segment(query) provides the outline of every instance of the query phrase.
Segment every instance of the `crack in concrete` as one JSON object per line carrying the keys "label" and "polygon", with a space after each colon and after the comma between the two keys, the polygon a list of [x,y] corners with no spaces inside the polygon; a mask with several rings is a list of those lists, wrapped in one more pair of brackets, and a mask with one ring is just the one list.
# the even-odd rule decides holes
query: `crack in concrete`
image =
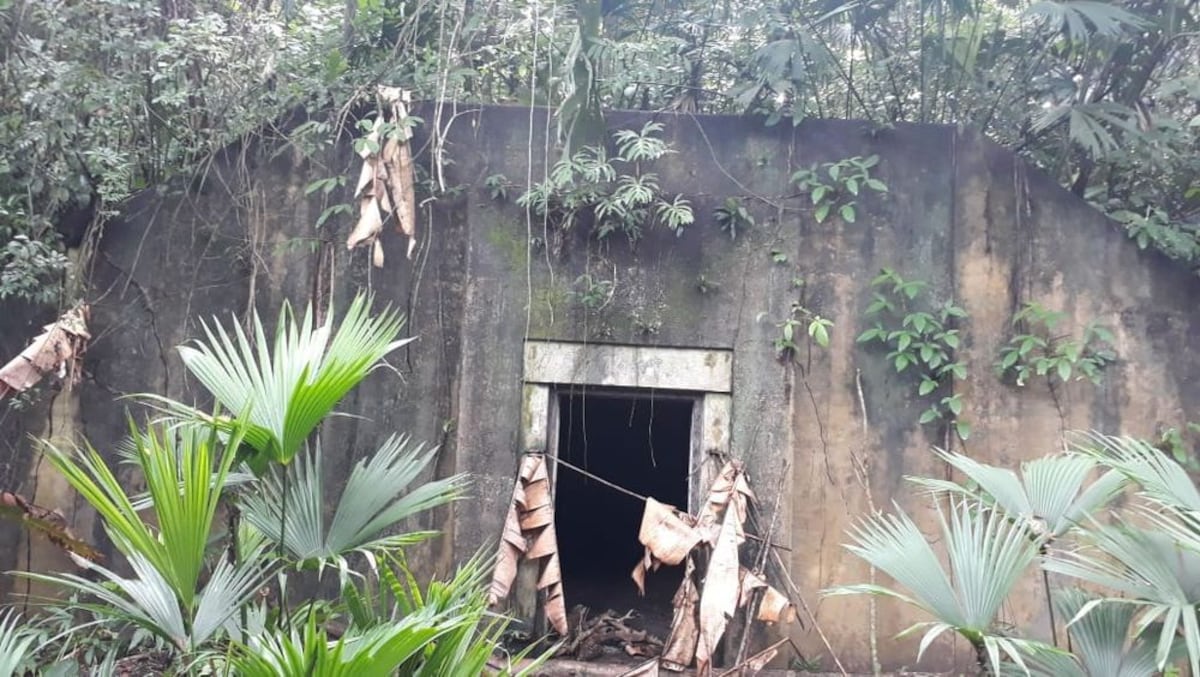
{"label": "crack in concrete", "polygon": [[160,333],[157,315],[154,304],[148,292],[131,273],[115,263],[109,255],[102,250],[101,255],[110,266],[125,276],[128,282],[127,287],[131,286],[138,291],[150,320],[150,327],[159,351],[159,359],[163,369],[162,383],[163,381],[162,391],[165,395],[170,393],[170,372],[166,349]]}

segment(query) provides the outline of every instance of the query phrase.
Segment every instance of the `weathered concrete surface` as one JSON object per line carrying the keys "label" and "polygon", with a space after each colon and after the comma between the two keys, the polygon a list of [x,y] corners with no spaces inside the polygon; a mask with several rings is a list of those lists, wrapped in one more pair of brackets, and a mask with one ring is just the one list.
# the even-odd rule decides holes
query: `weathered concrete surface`
{"label": "weathered concrete surface", "polygon": [[[422,249],[410,263],[397,236],[386,235],[387,267],[371,271],[363,253],[346,254],[341,245],[347,223],[336,233],[312,230],[322,204],[303,187],[333,171],[355,175],[349,147],[335,148],[321,169],[286,150],[271,157],[254,148],[225,157],[198,193],[142,197],[106,233],[92,283],[96,336],[79,405],[80,429],[101,449],[111,449],[121,433],[124,404],[112,394],[153,390],[185,398],[198,398],[171,348],[198,333],[197,318],[258,308],[271,315],[282,299],[332,298],[341,305],[360,286],[409,311],[416,343],[355,393],[342,409],[366,417],[334,421],[324,435],[331,480],[343,482],[351,463],[396,430],[443,446],[436,473],[474,473],[473,495],[448,521],[442,513],[425,519],[449,533],[415,558],[430,571],[496,543],[520,450],[525,339],[733,349],[731,447],[746,463],[765,508],[783,491],[774,539],[790,547],[787,566],[845,666],[856,673],[871,670],[869,604],[854,598],[820,599],[819,589],[868,579],[868,571],[841,547],[851,520],[894,501],[931,529],[934,516],[904,485],[903,475],[944,473],[928,450],[945,437],[916,423],[924,407],[908,377],[894,374],[879,352],[856,345],[874,274],[884,265],[928,282],[937,300],[956,299],[971,315],[961,326],[969,377],[958,385],[975,431],[965,451],[983,461],[1011,464],[1058,449],[1067,430],[1085,428],[1149,436],[1159,424],[1177,425],[1200,412],[1200,316],[1194,309],[1200,281],[1137,248],[1092,209],[973,132],[928,125],[875,131],[860,122],[808,121],[796,128],[765,128],[753,119],[659,115],[675,153],[654,166],[666,194],[681,193],[692,202],[698,222],[681,236],[650,227],[634,248],[618,235],[600,244],[581,229],[564,233],[513,204],[491,199],[483,179],[500,173],[516,184],[544,176],[545,111],[496,107],[423,118],[440,126],[450,164],[444,168],[448,192],[422,204]],[[1015,310],[1027,300],[1068,311],[1070,330],[1096,318],[1116,331],[1118,360],[1099,387],[1082,382],[1051,391],[1040,381],[1018,390],[997,380],[991,368]],[[876,173],[890,188],[888,195],[860,198],[857,223],[817,222],[787,182],[793,170],[810,164],[872,153],[882,157]],[[780,363],[771,344],[794,301],[835,322],[829,349],[804,350],[795,364]],[[917,639],[891,639],[921,616],[897,604],[879,603],[874,628],[885,671],[913,666]],[[1006,610],[1006,620],[1048,637],[1045,602],[1033,576]],[[732,241],[715,223],[712,211],[731,195],[743,198],[758,223]],[[575,297],[583,274],[612,283],[611,298],[600,311],[588,311]],[[965,649],[938,641],[919,668],[939,671],[970,660]],[[793,633],[808,656],[825,654],[811,626]],[[639,129],[650,115],[610,115],[610,126]]]}

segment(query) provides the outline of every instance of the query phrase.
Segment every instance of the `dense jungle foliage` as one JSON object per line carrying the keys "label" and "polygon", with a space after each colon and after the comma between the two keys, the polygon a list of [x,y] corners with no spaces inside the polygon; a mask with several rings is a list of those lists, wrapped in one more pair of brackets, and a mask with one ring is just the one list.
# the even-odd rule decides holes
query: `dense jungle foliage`
{"label": "dense jungle foliage", "polygon": [[1194,269],[1200,261],[1200,51],[1197,0],[808,0],[445,0],[0,0],[0,242],[0,295],[47,303],[71,301],[70,269],[63,251],[94,235],[129,196],[172,176],[202,173],[216,148],[271,130],[287,111],[304,110],[313,122],[287,132],[299,149],[317,149],[341,132],[348,109],[372,98],[377,83],[406,87],[419,99],[547,105],[557,110],[559,138],[569,147],[602,135],[602,107],[759,115],[765,124],[785,124],[811,117],[861,118],[883,127],[900,121],[971,125],[1025,156],[1113,217],[1141,247],[1156,249]]}

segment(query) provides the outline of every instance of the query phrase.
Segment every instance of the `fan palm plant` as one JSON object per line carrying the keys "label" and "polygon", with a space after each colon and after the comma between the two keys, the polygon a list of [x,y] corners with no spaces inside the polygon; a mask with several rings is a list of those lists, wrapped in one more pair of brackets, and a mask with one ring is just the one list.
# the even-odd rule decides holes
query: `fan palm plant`
{"label": "fan palm plant", "polygon": [[400,548],[431,536],[434,532],[409,532],[393,535],[386,533],[402,521],[420,512],[446,504],[460,497],[466,484],[465,474],[410,487],[435,458],[436,449],[413,443],[406,436],[393,436],[370,458],[359,461],[351,471],[331,520],[325,518],[325,494],[320,447],[315,453],[302,455],[299,461],[285,468],[278,468],[266,474],[253,492],[244,493],[240,501],[245,520],[263,535],[274,540],[282,533],[281,546],[298,562],[322,567],[334,563],[343,574],[349,571],[345,555],[355,551],[371,554]]}
{"label": "fan palm plant", "polygon": [[[367,582],[346,584],[342,590],[352,628],[365,630],[390,623],[421,610],[431,610],[437,613],[456,611],[469,617],[471,621],[458,626],[430,644],[420,656],[415,656],[400,667],[400,674],[435,677],[450,674],[479,675],[488,673],[495,649],[509,623],[509,618],[489,612],[487,592],[495,557],[478,554],[458,567],[454,575],[446,581],[432,580],[423,591],[403,559],[392,559],[387,566],[381,566],[378,592],[373,595]],[[548,657],[553,654],[553,649],[530,661],[524,660],[532,646],[512,658],[508,663],[524,664],[520,671],[499,670],[500,674],[529,675]]]}
{"label": "fan palm plant", "polygon": [[1192,530],[1172,517],[1159,515],[1154,523],[1158,530],[1149,531],[1124,523],[1108,526],[1093,523],[1084,534],[1094,548],[1054,553],[1042,564],[1047,570],[1069,576],[1122,593],[1124,597],[1088,601],[1072,618],[1077,623],[1096,611],[1099,605],[1130,605],[1139,612],[1138,627],[1143,629],[1153,623],[1162,623],[1162,628],[1153,656],[1155,668],[1162,671],[1172,658],[1178,632],[1182,633],[1194,674],[1200,674],[1200,624],[1197,617],[1197,606],[1200,602],[1200,539],[1193,530],[1188,541],[1181,542],[1177,537],[1186,535]]}
{"label": "fan palm plant", "polygon": [[226,447],[215,429],[152,426],[143,431],[130,424],[130,440],[139,467],[143,470],[155,526],[147,522],[98,452],[89,446],[73,454],[49,446],[46,452],[52,464],[99,514],[115,547],[126,557],[135,575],[128,579],[94,563],[79,561],[101,577],[102,583],[72,574],[23,574],[32,578],[73,589],[100,601],[83,605],[102,617],[134,623],[165,639],[184,652],[190,652],[207,642],[250,596],[267,574],[261,550],[238,566],[222,560],[209,570],[204,559],[224,484],[242,431],[236,429]]}
{"label": "fan palm plant", "polygon": [[235,674],[252,677],[365,675],[431,677],[494,674],[519,676],[532,674],[551,652],[531,661],[523,661],[525,651],[510,661],[523,665],[519,670],[491,667],[492,656],[509,619],[488,612],[487,588],[492,560],[478,555],[462,565],[448,581],[431,581],[423,591],[403,561],[392,557],[380,568],[379,593],[373,594],[366,582],[344,581],[343,594],[350,623],[343,637],[332,642],[310,616],[301,632],[263,632],[235,650],[231,664]]}
{"label": "fan palm plant", "polygon": [[[1077,619],[1067,628],[1073,641],[1073,651],[1078,660],[1075,673],[1058,669],[1053,674],[1068,676],[1076,673],[1082,677],[1153,677],[1160,672],[1155,660],[1158,639],[1149,628],[1138,633],[1133,622],[1137,610],[1132,605],[1108,601],[1077,588],[1066,588],[1055,591],[1054,602],[1057,609],[1064,618]],[[1173,659],[1177,653],[1178,642],[1174,642],[1169,654]],[[1090,605],[1090,612],[1080,615],[1084,608]]]}
{"label": "fan palm plant", "polygon": [[350,390],[360,383],[385,356],[413,339],[397,339],[405,321],[402,315],[388,309],[377,315],[370,315],[371,296],[359,293],[334,329],[333,312],[317,327],[311,304],[299,322],[289,304],[284,305],[277,322],[273,341],[269,341],[257,311],[252,315],[253,341],[235,321],[231,330],[218,323],[202,325],[207,339],[179,349],[185,367],[211,392],[219,404],[234,414],[234,419],[209,416],[184,404],[156,395],[142,395],[172,416],[212,424],[227,430],[244,424],[244,444],[254,451],[244,458],[253,471],[262,474],[271,460],[287,466],[303,447],[310,435]]}
{"label": "fan palm plant", "polygon": [[20,617],[13,609],[9,609],[0,616],[0,677],[18,677],[24,674],[26,663],[33,657],[36,634],[20,624]]}
{"label": "fan palm plant", "polygon": [[1109,436],[1096,433],[1089,433],[1079,436],[1076,446],[1082,451],[1091,455],[1115,470],[1120,472],[1140,487],[1140,492],[1144,497],[1157,504],[1185,511],[1200,512],[1200,492],[1184,468],[1173,459],[1144,440],[1130,437]]}
{"label": "fan palm plant", "polygon": [[1037,547],[1024,523],[1011,521],[1003,513],[974,501],[956,500],[949,507],[949,516],[939,509],[942,540],[948,552],[948,571],[914,522],[902,512],[896,515],[876,515],[851,530],[853,543],[845,547],[871,565],[894,579],[905,591],[865,584],[838,587],[825,591],[825,595],[870,594],[894,598],[920,608],[935,619],[912,626],[901,634],[926,629],[919,648],[918,659],[935,639],[947,631],[957,632],[973,646],[981,670],[999,675],[1003,656],[1025,669],[1022,654],[1035,651],[1054,652],[1052,648],[1036,642],[1007,636],[996,630],[997,615],[1008,594],[1038,554]]}
{"label": "fan palm plant", "polygon": [[1086,480],[1100,465],[1094,458],[1080,454],[1062,454],[1043,457],[1022,463],[1020,477],[1013,470],[981,463],[962,454],[938,449],[934,452],[947,463],[967,477],[975,486],[969,487],[950,481],[916,477],[906,478],[926,488],[974,498],[1004,511],[1010,518],[1024,522],[1031,533],[1048,541],[1058,537],[1116,496],[1125,484],[1125,476],[1112,469],[1085,487]]}

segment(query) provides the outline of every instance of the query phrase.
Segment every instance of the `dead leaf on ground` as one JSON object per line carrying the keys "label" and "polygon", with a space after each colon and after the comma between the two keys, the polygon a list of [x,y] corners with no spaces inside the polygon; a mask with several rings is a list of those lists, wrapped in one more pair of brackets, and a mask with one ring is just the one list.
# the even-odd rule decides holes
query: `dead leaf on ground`
{"label": "dead leaf on ground", "polygon": [[69,528],[65,517],[61,512],[41,507],[30,502],[22,495],[7,491],[0,491],[0,517],[24,524],[28,529],[42,532],[51,543],[76,556],[95,562],[102,560],[102,555],[90,545],[78,539]]}
{"label": "dead leaf on ground", "polygon": [[43,333],[39,335],[18,355],[0,368],[0,399],[13,392],[24,392],[36,384],[47,374],[54,373],[70,387],[78,383],[81,375],[80,365],[90,337],[87,328],[89,309],[87,305],[81,304],[62,315],[55,323],[45,326]]}
{"label": "dead leaf on ground", "polygon": [[539,574],[537,588],[545,593],[544,610],[551,625],[562,637],[567,635],[568,627],[554,524],[553,503],[550,495],[549,478],[543,458],[540,454],[528,454],[523,457],[506,518],[495,569],[489,592],[489,604],[494,605],[508,596],[516,576],[520,559],[539,561]]}

